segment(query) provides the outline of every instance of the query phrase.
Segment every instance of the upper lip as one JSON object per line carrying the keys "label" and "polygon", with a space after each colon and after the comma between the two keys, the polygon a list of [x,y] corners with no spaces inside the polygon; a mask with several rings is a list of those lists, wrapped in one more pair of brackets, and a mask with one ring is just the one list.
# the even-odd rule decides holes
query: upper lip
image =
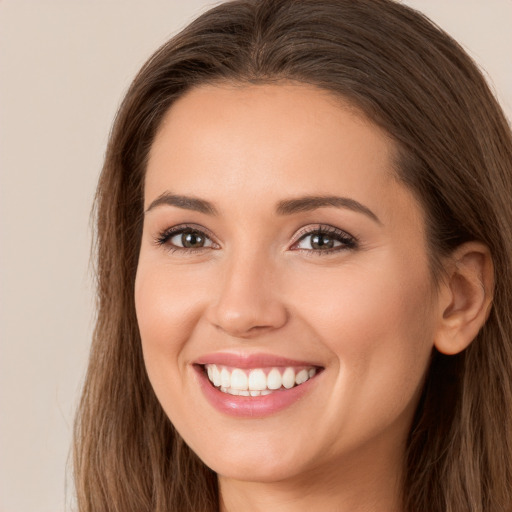
{"label": "upper lip", "polygon": [[251,354],[243,353],[221,352],[214,352],[216,353],[207,354],[198,358],[194,363],[198,365],[214,364],[247,369],[253,368],[276,367],[290,367],[297,366],[322,367],[310,361],[297,360],[271,354],[261,353],[255,353]]}

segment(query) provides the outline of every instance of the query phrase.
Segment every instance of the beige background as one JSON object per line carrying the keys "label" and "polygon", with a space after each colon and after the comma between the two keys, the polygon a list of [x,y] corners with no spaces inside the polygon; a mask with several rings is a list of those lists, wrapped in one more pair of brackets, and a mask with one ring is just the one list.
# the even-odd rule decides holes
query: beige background
{"label": "beige background", "polygon": [[[73,415],[85,370],[93,317],[93,302],[88,266],[90,237],[89,212],[111,122],[121,98],[135,72],[154,49],[211,3],[203,0],[0,0],[0,399],[0,512],[61,512],[69,508],[72,492],[66,471]],[[512,46],[512,0],[410,0],[405,2],[422,10],[460,41],[485,69],[508,116],[512,119],[512,64],[509,53]]]}

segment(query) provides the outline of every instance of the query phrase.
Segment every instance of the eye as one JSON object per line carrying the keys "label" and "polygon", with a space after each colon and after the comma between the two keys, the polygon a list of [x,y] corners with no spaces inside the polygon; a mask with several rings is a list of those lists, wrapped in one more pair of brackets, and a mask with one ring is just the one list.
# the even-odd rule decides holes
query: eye
{"label": "eye", "polygon": [[216,247],[216,245],[206,233],[196,228],[188,226],[178,226],[167,230],[160,234],[155,240],[156,245],[168,246],[169,249],[174,250],[192,251]]}
{"label": "eye", "polygon": [[186,230],[176,234],[169,238],[169,242],[173,245],[177,247],[188,248],[197,248],[208,247],[212,245],[211,240],[204,234],[198,231],[192,230]]}
{"label": "eye", "polygon": [[318,226],[313,229],[309,228],[303,230],[298,241],[292,247],[293,249],[327,253],[337,252],[338,250],[352,249],[356,248],[357,244],[356,239],[347,233],[337,228],[330,226]]}

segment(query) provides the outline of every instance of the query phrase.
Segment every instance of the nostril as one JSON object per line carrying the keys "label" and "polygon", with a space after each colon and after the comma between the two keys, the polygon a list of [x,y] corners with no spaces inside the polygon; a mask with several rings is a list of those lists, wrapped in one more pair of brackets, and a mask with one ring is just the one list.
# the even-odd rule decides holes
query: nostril
{"label": "nostril", "polygon": [[223,332],[237,338],[250,338],[281,327],[287,323],[288,315],[286,306],[275,293],[275,286],[269,284],[261,272],[257,272],[253,264],[246,262],[244,266],[236,265],[236,268],[230,268],[230,274],[220,291],[215,302],[210,305],[205,313],[209,322]]}

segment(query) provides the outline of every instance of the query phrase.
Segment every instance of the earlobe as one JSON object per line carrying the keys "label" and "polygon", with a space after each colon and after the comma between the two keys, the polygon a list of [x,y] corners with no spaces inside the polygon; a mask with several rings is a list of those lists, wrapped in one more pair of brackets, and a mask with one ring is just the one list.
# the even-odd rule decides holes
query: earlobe
{"label": "earlobe", "polygon": [[440,293],[439,323],[434,342],[435,347],[442,353],[452,355],[460,352],[467,348],[476,336],[488,317],[492,303],[494,284],[494,276],[492,258],[489,250],[485,245],[478,242],[469,242],[460,246],[454,251],[447,265],[447,274]]}

